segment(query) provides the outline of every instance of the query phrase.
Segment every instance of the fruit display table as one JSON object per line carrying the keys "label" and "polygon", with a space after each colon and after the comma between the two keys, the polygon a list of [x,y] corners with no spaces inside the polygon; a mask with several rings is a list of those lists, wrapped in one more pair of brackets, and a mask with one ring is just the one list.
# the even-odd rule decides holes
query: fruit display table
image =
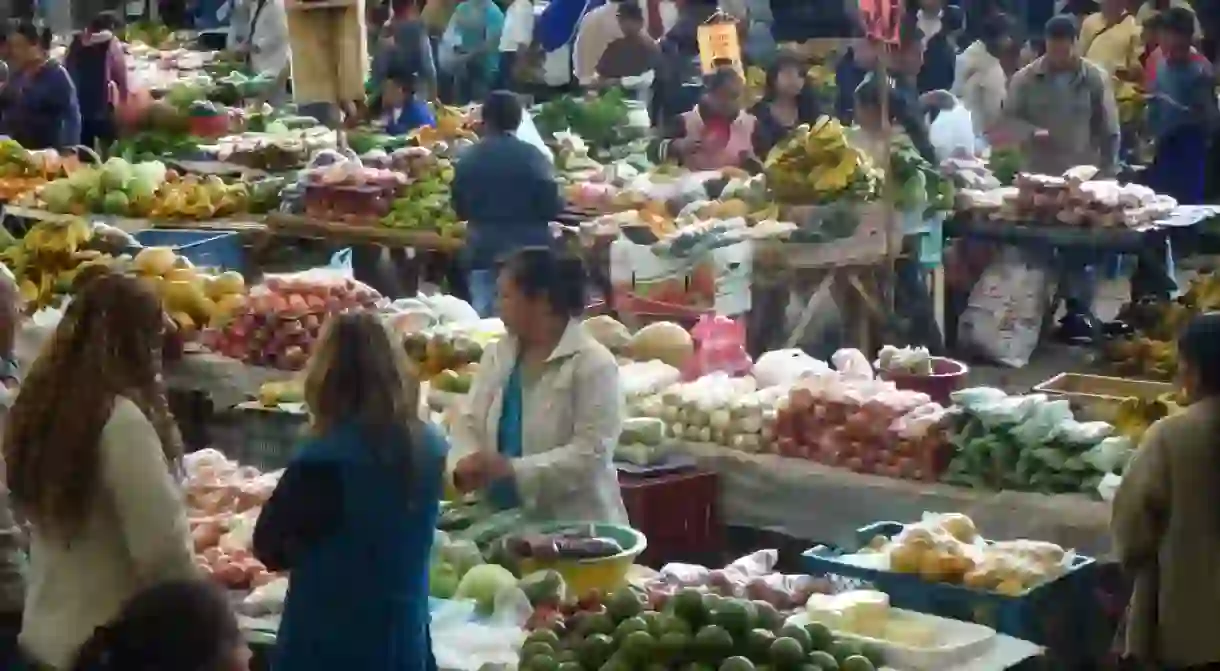
{"label": "fruit display table", "polygon": [[917,519],[926,511],[961,511],[992,532],[995,538],[1033,538],[1053,542],[1092,557],[1111,557],[1108,504],[1080,495],[1046,495],[1016,492],[993,492],[859,474],[807,461],[767,454],[748,454],[720,446],[685,444],[683,450],[695,457],[700,467],[718,473],[720,485],[719,509],[727,525],[767,530],[830,545],[846,546],[853,542],[856,530],[879,520]]}

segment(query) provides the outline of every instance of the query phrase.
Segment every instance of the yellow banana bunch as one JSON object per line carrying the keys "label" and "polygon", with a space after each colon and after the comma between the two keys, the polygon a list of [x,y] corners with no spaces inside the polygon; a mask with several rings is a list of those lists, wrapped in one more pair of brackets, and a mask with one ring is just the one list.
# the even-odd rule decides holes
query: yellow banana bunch
{"label": "yellow banana bunch", "polygon": [[849,144],[843,125],[836,119],[823,115],[812,126],[802,125],[770,152],[764,165],[769,186],[780,200],[789,202],[820,203],[832,201],[846,195],[856,198],[869,199],[875,192],[876,186],[870,158]]}

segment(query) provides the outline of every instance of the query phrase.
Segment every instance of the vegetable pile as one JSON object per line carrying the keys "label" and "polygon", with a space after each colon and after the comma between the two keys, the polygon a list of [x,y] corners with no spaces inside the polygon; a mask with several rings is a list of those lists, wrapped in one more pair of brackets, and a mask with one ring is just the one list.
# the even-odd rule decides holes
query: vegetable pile
{"label": "vegetable pile", "polygon": [[545,138],[553,137],[556,133],[571,132],[583,138],[589,145],[592,151],[605,150],[629,140],[626,133],[628,126],[628,111],[626,93],[618,88],[590,97],[563,96],[538,106],[534,116],[534,121],[540,134]]}
{"label": "vegetable pile", "polygon": [[1110,449],[1104,442],[1114,429],[1106,422],[1076,422],[1067,400],[1049,400],[1045,395],[1009,396],[999,389],[975,388],[955,392],[952,397],[961,410],[954,423],[951,441],[954,452],[944,478],[948,483],[992,490],[1008,489],[1048,494],[1059,493],[1092,492],[1105,473],[1105,453]]}

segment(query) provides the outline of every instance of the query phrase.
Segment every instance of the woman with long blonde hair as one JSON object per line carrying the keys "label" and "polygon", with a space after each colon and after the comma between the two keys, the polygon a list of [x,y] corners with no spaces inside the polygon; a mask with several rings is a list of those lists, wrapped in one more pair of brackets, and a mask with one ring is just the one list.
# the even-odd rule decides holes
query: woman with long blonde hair
{"label": "woman with long blonde hair", "polygon": [[195,575],[185,510],[173,473],[183,447],[169,409],[161,369],[162,309],[159,299],[137,279],[104,273],[84,284],[26,378],[9,414],[3,446],[8,485],[16,512],[32,526],[28,590],[19,645],[35,664],[64,669],[95,629],[117,616],[126,601],[149,586]]}
{"label": "woman with long blonde hair", "polygon": [[334,315],[326,322],[305,375],[305,401],[311,416],[311,433],[294,457],[260,515],[254,536],[254,554],[272,570],[290,570],[289,589],[272,667],[300,671],[344,668],[392,671],[434,671],[428,627],[429,561],[438,514],[447,444],[441,433],[419,420],[418,382],[408,368],[403,347],[373,311]]}

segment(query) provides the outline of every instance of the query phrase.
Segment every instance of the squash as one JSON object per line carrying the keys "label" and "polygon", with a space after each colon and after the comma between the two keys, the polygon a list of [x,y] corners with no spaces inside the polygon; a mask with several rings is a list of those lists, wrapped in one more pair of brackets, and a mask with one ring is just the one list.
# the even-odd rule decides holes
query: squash
{"label": "squash", "polygon": [[628,356],[637,361],[659,360],[680,370],[684,368],[687,362],[694,355],[694,344],[691,335],[678,324],[671,322],[657,322],[648,325],[638,331],[628,342],[625,349]]}
{"label": "squash", "polygon": [[598,315],[585,320],[583,324],[586,331],[592,338],[612,352],[618,352],[625,348],[631,339],[630,333],[625,326],[613,318],[605,315]]}

